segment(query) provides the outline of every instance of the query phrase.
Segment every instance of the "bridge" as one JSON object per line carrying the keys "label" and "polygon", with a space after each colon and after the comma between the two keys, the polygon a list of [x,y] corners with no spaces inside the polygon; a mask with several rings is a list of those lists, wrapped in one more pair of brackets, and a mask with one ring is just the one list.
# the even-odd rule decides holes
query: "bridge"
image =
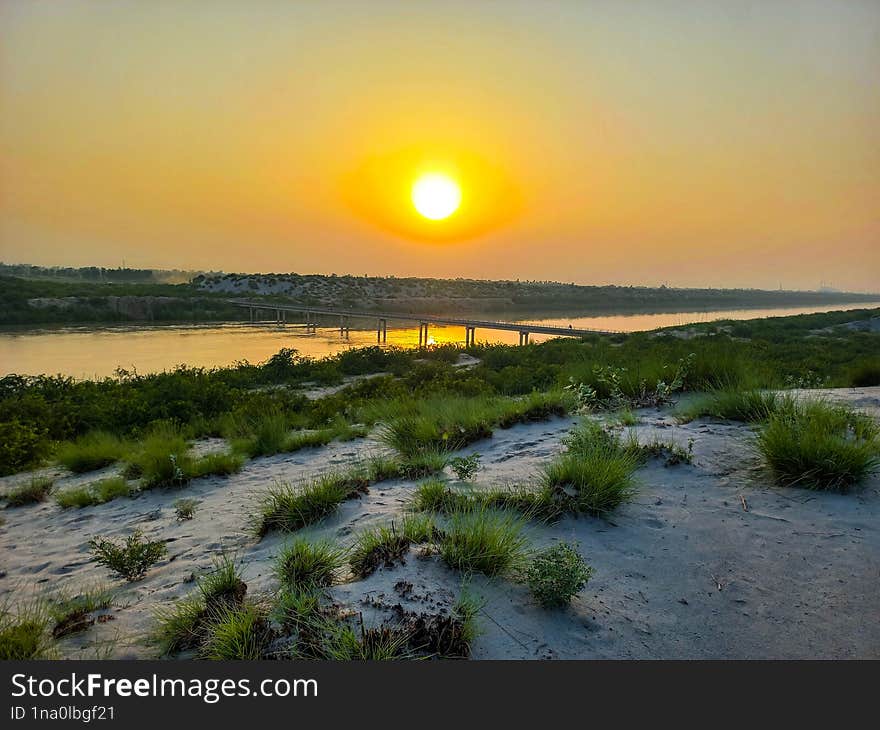
{"label": "bridge", "polygon": [[[236,300],[228,300],[232,305],[248,309],[251,323],[270,321],[287,326],[287,313],[294,313],[304,317],[304,323],[290,323],[292,327],[304,328],[309,332],[317,332],[317,317],[339,317],[339,332],[345,336],[350,332],[350,321],[354,318],[376,320],[377,343],[387,342],[387,321],[419,322],[419,347],[428,345],[428,329],[430,324],[465,327],[465,346],[475,345],[475,329],[483,329],[519,332],[519,345],[529,344],[530,334],[546,334],[556,336],[571,336],[578,337],[596,334],[612,334],[607,330],[579,329],[518,322],[511,322],[401,313],[363,312],[355,310]],[[268,320],[261,318],[266,311],[275,317]]]}

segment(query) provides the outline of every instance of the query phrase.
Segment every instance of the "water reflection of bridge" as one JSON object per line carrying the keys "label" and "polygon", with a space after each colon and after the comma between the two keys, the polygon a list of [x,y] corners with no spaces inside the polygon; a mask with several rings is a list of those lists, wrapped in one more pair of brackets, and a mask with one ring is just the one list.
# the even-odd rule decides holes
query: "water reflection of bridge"
{"label": "water reflection of bridge", "polygon": [[[339,317],[338,328],[341,334],[349,334],[351,320],[355,318],[376,320],[377,342],[382,343],[387,340],[387,321],[419,322],[419,347],[428,344],[428,329],[430,324],[465,327],[465,345],[474,345],[476,329],[484,329],[519,332],[519,345],[528,344],[530,334],[545,334],[557,336],[581,336],[610,333],[603,330],[577,329],[570,327],[549,326],[529,323],[497,321],[415,314],[371,312],[290,304],[281,304],[240,300],[229,300],[232,305],[248,309],[251,323],[273,321],[278,324],[304,328],[308,331],[315,332],[319,326],[317,317]],[[288,323],[288,312],[303,316],[305,321]],[[266,321],[264,312],[269,313],[275,317]]]}

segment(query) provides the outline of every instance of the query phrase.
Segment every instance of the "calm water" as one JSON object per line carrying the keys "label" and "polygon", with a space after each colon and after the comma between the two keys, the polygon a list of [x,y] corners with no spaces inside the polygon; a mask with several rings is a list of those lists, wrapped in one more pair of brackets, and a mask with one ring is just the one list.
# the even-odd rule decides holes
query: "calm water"
{"label": "calm water", "polygon": [[[336,330],[320,330],[314,335],[295,328],[272,325],[230,324],[198,326],[154,326],[74,327],[40,330],[0,331],[0,374],[61,373],[79,378],[90,378],[111,375],[119,367],[145,373],[160,371],[182,364],[209,367],[229,365],[241,360],[259,363],[284,347],[291,347],[308,356],[323,357],[349,348],[376,344],[376,330],[352,330],[346,339]],[[589,317],[517,320],[556,326],[631,332],[722,319],[747,319],[869,307],[877,305],[855,303],[830,306],[643,314],[608,315]],[[430,325],[429,336],[432,343],[464,342],[464,328]],[[418,344],[418,326],[387,330],[387,345],[414,346]],[[477,329],[477,340],[517,344],[518,333]],[[544,341],[548,336],[532,335],[532,341]]]}

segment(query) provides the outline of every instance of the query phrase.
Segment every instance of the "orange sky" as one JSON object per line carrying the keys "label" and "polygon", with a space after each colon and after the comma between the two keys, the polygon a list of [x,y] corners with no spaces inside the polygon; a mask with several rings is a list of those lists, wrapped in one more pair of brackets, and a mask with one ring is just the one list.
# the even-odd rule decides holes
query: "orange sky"
{"label": "orange sky", "polygon": [[[0,259],[7,262],[207,269],[546,279],[580,282],[814,288],[822,281],[849,290],[880,290],[880,4],[873,2],[332,2],[53,2],[4,0],[0,5]],[[433,229],[415,216],[406,194],[421,168],[453,170],[464,192],[460,212]]]}

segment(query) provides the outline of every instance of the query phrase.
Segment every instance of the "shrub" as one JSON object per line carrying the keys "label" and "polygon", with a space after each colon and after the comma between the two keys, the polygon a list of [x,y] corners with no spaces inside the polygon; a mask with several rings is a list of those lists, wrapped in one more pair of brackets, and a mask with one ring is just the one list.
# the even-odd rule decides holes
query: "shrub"
{"label": "shrub", "polygon": [[39,464],[45,456],[49,446],[46,441],[46,430],[40,426],[20,421],[17,417],[13,417],[0,423],[0,475],[7,475],[33,467]]}
{"label": "shrub", "polygon": [[479,572],[492,576],[507,572],[518,566],[522,559],[522,552],[526,541],[522,534],[523,525],[520,519],[508,513],[480,507],[475,507],[453,512],[450,516],[440,549],[441,557],[449,567],[466,572]]}
{"label": "shrub", "polygon": [[475,476],[480,467],[480,459],[481,455],[478,453],[474,453],[466,457],[456,457],[450,460],[449,465],[452,470],[460,481],[468,481]]}
{"label": "shrub", "polygon": [[870,417],[819,401],[799,404],[795,410],[775,414],[757,436],[757,447],[777,484],[784,486],[795,486],[811,489],[825,489],[843,492],[864,479],[880,465],[880,448],[877,425]]}
{"label": "shrub", "polygon": [[62,444],[55,453],[55,457],[58,462],[69,470],[75,473],[82,473],[99,469],[114,463],[125,456],[127,448],[124,442],[116,436],[102,431],[95,431],[89,433],[73,442]]}
{"label": "shrub", "polygon": [[68,489],[56,494],[55,501],[63,508],[75,507],[80,508],[96,505],[103,504],[119,497],[130,496],[131,491],[126,480],[122,477],[113,477],[89,484],[81,487]]}
{"label": "shrub", "polygon": [[528,568],[526,576],[529,587],[536,600],[544,607],[553,607],[567,605],[573,596],[583,589],[593,573],[593,569],[589,567],[574,547],[564,543],[559,543],[537,554]]}
{"label": "shrub", "polygon": [[130,582],[143,578],[150,567],[166,554],[167,550],[164,542],[158,541],[151,542],[142,540],[138,531],[128,536],[122,545],[103,538],[94,538],[88,542],[96,562],[104,565]]}
{"label": "shrub", "polygon": [[175,515],[178,521],[183,521],[190,520],[194,517],[195,509],[199,503],[198,500],[187,498],[183,498],[176,500],[173,504],[175,511]]}
{"label": "shrub", "polygon": [[849,385],[852,387],[867,387],[880,385],[880,361],[865,361],[856,365],[852,368],[849,374]]}
{"label": "shrub", "polygon": [[5,495],[7,507],[17,507],[44,501],[50,493],[55,482],[50,478],[46,477],[32,477],[28,482],[12,489]]}
{"label": "shrub", "polygon": [[275,570],[276,575],[283,584],[299,591],[332,585],[337,571],[344,562],[344,553],[330,542],[324,541],[313,543],[303,539],[297,539],[283,548],[276,561]]}

